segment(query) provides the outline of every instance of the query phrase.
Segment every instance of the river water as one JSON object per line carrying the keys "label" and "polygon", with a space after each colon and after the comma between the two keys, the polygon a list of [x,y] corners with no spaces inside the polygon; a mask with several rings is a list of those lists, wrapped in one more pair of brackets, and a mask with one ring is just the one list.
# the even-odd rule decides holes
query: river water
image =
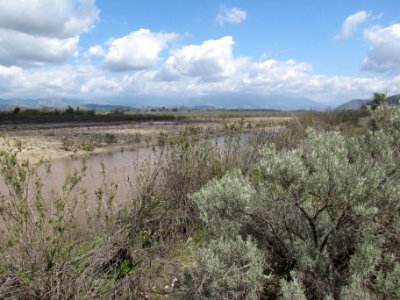
{"label": "river water", "polygon": [[[52,202],[53,199],[62,193],[62,187],[68,174],[72,174],[77,171],[78,176],[82,176],[78,188],[75,192],[81,195],[77,198],[86,197],[86,202],[96,204],[96,198],[95,193],[100,187],[104,190],[115,188],[114,182],[119,186],[116,190],[116,206],[133,198],[137,191],[137,177],[143,167],[147,165],[149,169],[150,167],[160,160],[161,147],[125,148],[120,150],[108,153],[90,154],[85,158],[81,157],[77,158],[60,159],[51,161],[47,169],[44,164],[38,167],[37,172],[43,183],[42,191],[45,202]],[[211,138],[210,140],[217,147],[223,147],[225,136]],[[244,133],[241,137],[242,142],[248,140],[252,135],[248,133]],[[267,133],[277,133],[276,129],[268,129]],[[5,186],[3,185],[0,189],[4,195]],[[163,151],[168,151],[168,147],[165,147]],[[87,167],[82,171],[84,165]],[[48,168],[51,172],[46,172]]]}
{"label": "river water", "polygon": [[133,198],[136,193],[137,179],[139,172],[148,165],[150,167],[158,158],[160,154],[160,147],[154,148],[124,149],[108,153],[90,154],[86,157],[60,159],[52,161],[49,169],[45,165],[38,167],[38,176],[42,178],[44,199],[51,198],[58,194],[62,193],[62,188],[66,180],[67,176],[76,174],[81,177],[76,193],[86,194],[89,205],[96,203],[96,199],[95,192],[100,188],[105,191],[108,189],[116,191],[116,205],[123,203]]}
{"label": "river water", "polygon": [[[151,167],[160,160],[160,156],[170,150],[165,146],[161,154],[161,147],[155,147],[129,148],[131,149],[122,148],[117,151],[95,154],[89,154],[87,157],[69,158],[54,160],[50,163],[50,172],[48,175],[45,166],[38,168],[39,177],[43,178],[44,189],[47,193],[60,191],[68,174],[73,174],[76,170],[78,174],[83,175],[79,186],[85,187],[89,195],[94,193],[97,188],[112,182],[118,183],[118,190],[125,195],[129,192],[132,193],[135,187],[138,175],[141,169],[153,168]],[[222,145],[225,139],[224,135],[209,140],[218,147]],[[250,134],[243,134],[242,139],[244,140],[249,138]],[[85,163],[86,167],[84,173],[82,170]]]}

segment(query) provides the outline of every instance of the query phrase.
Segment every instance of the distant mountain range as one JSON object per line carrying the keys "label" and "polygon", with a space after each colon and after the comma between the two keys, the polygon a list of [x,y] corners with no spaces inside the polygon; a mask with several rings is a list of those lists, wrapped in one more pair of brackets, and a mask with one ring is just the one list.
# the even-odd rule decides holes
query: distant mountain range
{"label": "distant mountain range", "polygon": [[16,107],[16,106],[23,107],[35,108],[44,107],[51,107],[56,108],[61,107],[65,107],[69,105],[76,106],[83,102],[80,100],[73,99],[55,98],[38,98],[40,99],[26,98],[23,99],[19,98],[9,98],[5,99],[0,98],[0,106],[7,107],[5,106]]}
{"label": "distant mountain range", "polygon": [[117,105],[105,104],[101,104],[91,103],[89,104],[84,104],[80,106],[82,109],[91,110],[112,111],[119,110],[130,110],[134,108],[130,106]]}
{"label": "distant mountain range", "polygon": [[[285,111],[304,110],[324,110],[328,108],[328,106],[324,104],[311,100],[310,98],[298,96],[274,95],[259,95],[247,93],[232,93],[226,94],[215,95],[211,97],[207,96],[193,98],[187,101],[192,106],[208,106],[223,109],[225,108],[230,109],[253,109],[281,110]],[[190,105],[184,104],[188,106]]]}
{"label": "distant mountain range", "polygon": [[365,105],[371,101],[372,100],[358,99],[354,99],[352,100],[351,100],[338,106],[335,110],[342,111],[354,110],[358,110]]}
{"label": "distant mountain range", "polygon": [[99,101],[93,100],[91,103],[86,100],[57,98],[58,99],[0,99],[0,105],[5,109],[8,107],[23,106],[37,108],[45,106],[52,108],[62,108],[70,105],[75,107],[78,106],[84,109],[95,110],[109,110],[124,109],[124,110],[163,107],[172,108],[184,107],[190,109],[252,109],[293,111],[298,110],[324,110],[329,108],[327,105],[317,102],[305,97],[297,96],[271,95],[261,95],[246,93],[226,93],[210,96],[202,96],[182,98],[172,98],[174,97],[157,99],[146,96],[137,96],[131,99],[123,98],[115,99],[111,101]]}
{"label": "distant mountain range", "polygon": [[13,109],[13,107],[8,105],[0,105],[0,111],[9,111]]}
{"label": "distant mountain range", "polygon": [[[230,93],[210,96],[189,97],[184,99],[166,98],[160,99],[144,96],[137,96],[132,99],[121,98],[106,102],[105,100],[89,102],[86,100],[61,98],[51,99],[0,99],[0,111],[12,110],[17,106],[23,107],[38,108],[45,106],[51,108],[63,108],[69,105],[75,107],[79,106],[81,109],[110,111],[119,109],[124,110],[147,109],[164,107],[171,108],[199,110],[227,109],[234,110],[267,110],[286,111],[313,110],[322,111],[330,108],[329,106],[312,100],[306,97],[296,96],[272,95],[259,95],[247,93]],[[373,100],[369,99],[354,99],[335,107],[336,111],[358,110]],[[400,94],[387,97],[388,104],[400,105]],[[114,102],[114,104],[109,103]]]}
{"label": "distant mountain range", "polygon": [[395,95],[388,97],[387,98],[388,103],[394,105],[400,105],[400,93],[399,95]]}
{"label": "distant mountain range", "polygon": [[[338,106],[335,110],[340,111],[354,110],[358,110],[362,108],[364,106],[369,104],[372,100],[370,99],[355,99],[347,102]],[[396,95],[390,96],[386,98],[387,102],[391,105],[400,105],[400,94]]]}

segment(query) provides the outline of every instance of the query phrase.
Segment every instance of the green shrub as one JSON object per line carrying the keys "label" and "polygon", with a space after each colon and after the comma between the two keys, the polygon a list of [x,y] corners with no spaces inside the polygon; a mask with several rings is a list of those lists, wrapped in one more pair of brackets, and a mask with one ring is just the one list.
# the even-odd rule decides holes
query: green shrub
{"label": "green shrub", "polygon": [[190,196],[190,197],[196,204],[199,210],[201,219],[212,232],[216,235],[224,234],[226,236],[236,236],[239,232],[240,223],[238,223],[236,219],[238,211],[240,212],[244,209],[249,206],[250,202],[255,195],[255,191],[250,185],[247,179],[242,175],[240,171],[236,170],[228,173],[219,179],[215,178],[208,183],[199,191]]}
{"label": "green shrub", "polygon": [[117,138],[115,134],[111,133],[106,133],[104,136],[104,142],[108,144],[118,143],[117,142]]}
{"label": "green shrub", "polygon": [[189,287],[186,293],[189,297],[194,298],[227,299],[259,299],[265,279],[263,273],[264,259],[254,242],[249,239],[245,240],[239,237],[226,240],[222,238],[213,241],[206,247],[199,249],[197,256],[198,258],[196,269],[187,271],[182,282]]}
{"label": "green shrub", "polygon": [[[196,204],[205,223],[213,228],[216,235],[221,234],[229,237],[229,232],[238,232],[245,236],[253,237],[269,259],[269,271],[287,281],[282,283],[282,292],[294,289],[291,272],[295,271],[298,282],[297,292],[302,285],[306,298],[344,297],[353,298],[398,296],[397,289],[388,290],[388,286],[395,286],[394,279],[399,267],[399,252],[400,240],[393,236],[400,236],[399,211],[400,187],[398,183],[400,166],[398,130],[400,119],[400,109],[384,106],[373,111],[372,119],[376,120],[375,130],[357,138],[347,138],[336,131],[318,133],[312,129],[307,130],[307,137],[294,149],[278,150],[272,145],[261,150],[261,159],[255,176],[251,177],[252,187],[246,177],[237,172],[230,173],[218,180],[214,179],[191,197]],[[376,278],[390,278],[392,283],[386,286]]]}

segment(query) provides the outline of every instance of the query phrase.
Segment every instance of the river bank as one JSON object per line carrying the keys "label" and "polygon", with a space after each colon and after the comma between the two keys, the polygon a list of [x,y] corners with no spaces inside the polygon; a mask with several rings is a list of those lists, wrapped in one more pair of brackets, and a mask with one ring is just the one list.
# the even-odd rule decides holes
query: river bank
{"label": "river bank", "polygon": [[215,136],[223,132],[226,127],[238,124],[247,131],[258,129],[284,126],[291,119],[286,117],[258,117],[213,119],[207,121],[177,122],[153,122],[110,124],[68,124],[68,126],[55,124],[43,124],[21,125],[12,127],[6,126],[0,126],[0,150],[7,150],[21,148],[17,156],[23,160],[28,160],[32,164],[36,164],[42,160],[56,160],[71,157],[81,157],[88,154],[98,154],[122,151],[154,146],[158,144],[167,137],[177,136],[185,130],[190,130],[191,134],[204,134],[208,136]]}

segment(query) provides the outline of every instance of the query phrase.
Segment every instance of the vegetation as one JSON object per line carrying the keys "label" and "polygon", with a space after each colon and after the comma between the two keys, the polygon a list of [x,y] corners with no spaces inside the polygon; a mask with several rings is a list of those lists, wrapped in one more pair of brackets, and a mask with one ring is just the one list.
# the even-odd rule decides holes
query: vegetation
{"label": "vegetation", "polygon": [[[144,162],[132,187],[131,198],[116,210],[114,205],[118,184],[105,178],[96,191],[97,208],[88,210],[80,209],[87,196],[80,180],[86,171],[85,160],[80,169],[68,175],[59,193],[46,200],[38,168],[49,167],[48,161],[36,168],[16,158],[23,145],[17,143],[8,151],[1,152],[1,180],[0,283],[0,298],[78,298],[115,298],[233,299],[400,299],[400,108],[383,104],[372,110],[351,113],[298,113],[283,131],[267,131],[251,128],[252,134],[243,122],[226,125],[223,138],[211,138],[190,126],[179,136],[160,135],[158,148],[154,148],[153,159]],[[114,142],[112,137],[104,137],[105,142]]]}
{"label": "vegetation", "polygon": [[112,133],[106,133],[104,134],[90,134],[89,136],[79,135],[71,137],[63,137],[61,140],[62,145],[62,149],[71,151],[84,150],[89,152],[94,150],[96,146],[103,144],[113,144],[117,143],[117,136]]}
{"label": "vegetation", "polygon": [[23,110],[17,106],[12,112],[0,112],[0,124],[21,124],[44,123],[84,122],[116,122],[137,121],[141,122],[146,121],[174,121],[183,120],[183,117],[177,115],[172,113],[164,112],[139,112],[125,113],[117,110],[112,112],[99,114],[92,110],[82,110],[78,108],[75,109],[69,105],[65,110],[55,110],[53,111],[45,110],[27,109]]}
{"label": "vegetation", "polygon": [[374,93],[373,96],[373,98],[371,102],[371,109],[375,110],[378,107],[383,105],[386,101],[386,94],[382,93]]}

